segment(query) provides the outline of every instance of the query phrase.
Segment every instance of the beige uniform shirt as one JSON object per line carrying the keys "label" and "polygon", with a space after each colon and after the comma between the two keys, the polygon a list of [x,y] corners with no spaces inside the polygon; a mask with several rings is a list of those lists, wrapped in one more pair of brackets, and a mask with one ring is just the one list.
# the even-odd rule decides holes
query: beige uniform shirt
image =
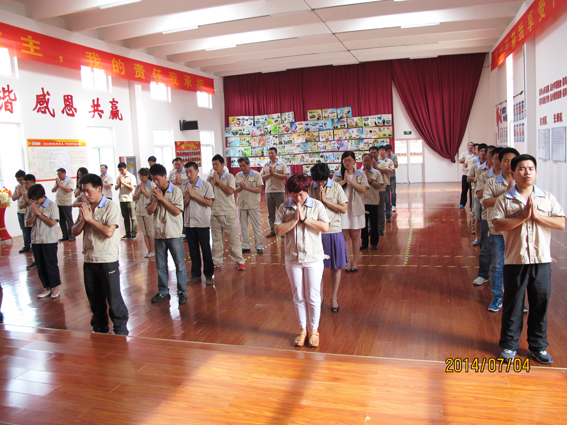
{"label": "beige uniform shirt", "polygon": [[[154,214],[154,239],[166,239],[181,238],[183,233],[183,216],[181,213],[175,216],[166,209],[162,202],[158,202]],[[164,196],[166,200],[175,206],[181,211],[183,211],[183,194],[181,189],[169,182],[169,185],[165,192]],[[156,196],[152,193],[149,203],[153,203]]]}
{"label": "beige uniform shirt", "polygon": [[[211,207],[204,206],[198,203],[195,199],[191,198],[188,204],[185,205],[185,219],[184,226],[190,228],[206,228],[210,227]],[[213,188],[211,184],[199,177],[195,185],[195,191],[197,195],[207,199],[215,199]],[[183,197],[187,197],[187,186],[191,186],[191,182],[189,182],[184,186]]]}
{"label": "beige uniform shirt", "polygon": [[[214,177],[212,177],[207,180],[213,186],[214,194],[214,200],[211,213],[212,216],[223,216],[228,215],[236,217],[235,194],[227,195],[217,184],[213,185]],[[235,177],[226,171],[224,171],[221,178],[222,183],[235,190]]]}
{"label": "beige uniform shirt", "polygon": [[[379,157],[378,160],[377,167],[383,169],[390,169],[394,170],[395,168],[394,162],[387,158],[383,160]],[[383,179],[383,185],[381,189],[378,191],[382,192],[386,191],[386,186],[390,185],[390,176],[393,174],[382,174],[381,172]]]}
{"label": "beige uniform shirt", "polygon": [[[363,215],[366,211],[365,206],[365,202],[364,193],[359,192],[353,188],[352,188],[350,196],[348,200],[351,204],[353,213],[356,216]],[[368,181],[366,175],[359,170],[354,170],[354,174],[352,177],[357,183],[363,186],[369,187]],[[339,183],[337,182],[344,181],[340,171],[337,171],[333,177],[333,181]],[[348,191],[349,190],[345,190],[343,185],[343,191],[345,191],[345,196]],[[390,161],[392,164],[394,162]]]}
{"label": "beige uniform shirt", "polygon": [[[50,226],[44,222],[40,218],[36,218],[31,228],[31,240],[32,244],[49,244],[58,242],[58,225]],[[47,198],[39,208],[41,214],[48,218],[59,221],[59,209],[55,202],[51,201]],[[31,213],[28,213],[28,218],[34,211],[30,209]]]}
{"label": "beige uniform shirt", "polygon": [[135,188],[137,185],[137,180],[135,176],[131,173],[127,172],[125,176],[119,175],[116,181],[117,186],[120,182],[120,176],[122,176],[125,182],[129,185],[134,186],[132,190],[123,185],[120,186],[119,193],[119,202],[133,202],[133,195]]}
{"label": "beige uniform shirt", "polygon": [[74,185],[72,181],[69,177],[65,177],[67,178],[61,182],[61,185],[67,188],[73,189],[73,190],[67,193],[62,189],[59,186],[56,191],[56,198],[55,198],[57,206],[72,206],[73,202],[74,193]]}
{"label": "beige uniform shirt", "polygon": [[[102,192],[108,199],[112,199],[113,194],[112,189],[112,187],[107,189],[106,190],[103,185]],[[113,182],[113,178],[107,173],[106,175],[102,176],[101,177],[102,180],[104,184],[112,184]]]}
{"label": "beige uniform shirt", "polygon": [[[487,178],[484,188],[484,191],[482,200],[486,199],[497,198],[508,190],[508,184],[504,178],[502,174],[492,177]],[[494,207],[488,208],[483,207],[482,212],[482,219],[487,220],[489,226],[489,230],[491,235],[502,235],[502,232],[495,232],[492,222],[494,211]],[[489,173],[483,174],[483,176],[487,176],[490,174],[490,170]]]}
{"label": "beige uniform shirt", "polygon": [[[261,198],[261,193],[253,193],[248,190],[242,189],[237,193],[237,201],[239,209],[244,210],[252,210],[260,208]],[[262,187],[264,183],[260,173],[251,169],[249,175],[245,176],[243,172],[236,173],[236,187],[239,187],[239,183],[242,182],[253,188]]]}
{"label": "beige uniform shirt", "polygon": [[466,161],[462,164],[462,174],[466,176],[467,174],[468,176],[468,167],[465,165],[467,164],[469,159],[471,156],[471,155],[468,151],[463,153],[462,153],[459,158],[459,161],[463,159]]}
{"label": "beige uniform shirt", "polygon": [[[173,184],[181,189],[186,185],[189,179],[188,178],[187,174],[184,170],[180,173],[175,169],[169,173],[168,180]],[[181,186],[175,183],[178,173],[181,181]]]}
{"label": "beige uniform shirt", "polygon": [[[328,179],[325,188],[326,199],[336,204],[348,203],[348,200],[340,184],[329,179]],[[330,226],[328,231],[323,233],[329,234],[342,232],[342,214],[334,211],[332,209],[325,207],[326,209],[327,215],[330,221]],[[316,200],[318,199],[319,188],[316,182],[313,182],[313,184],[309,191],[309,195]]]}
{"label": "beige uniform shirt", "polygon": [[[322,243],[321,232],[315,230],[310,228],[304,224],[298,223],[294,228],[285,234],[285,260],[302,263],[309,263],[323,260],[329,257],[324,252]],[[306,218],[326,222],[330,221],[323,203],[308,197],[303,206],[303,210]],[[296,203],[290,198],[280,206],[277,212],[274,224],[279,225],[289,221],[294,220],[296,212]]]}
{"label": "beige uniform shirt", "polygon": [[[505,256],[504,265],[551,263],[550,245],[551,239],[551,229],[538,224],[535,220],[529,219],[519,226],[511,230],[502,232],[505,242]],[[515,186],[499,197],[494,208],[493,220],[505,218],[513,218],[521,215],[526,205],[526,201],[518,192]],[[539,214],[552,217],[565,217],[565,212],[551,193],[543,191],[534,185],[531,198]]]}
{"label": "beige uniform shirt", "polygon": [[[284,192],[285,194],[285,181],[273,176],[264,181],[266,186],[265,193]],[[282,174],[289,175],[289,170],[286,164],[285,164],[279,159],[278,159],[275,166],[273,166],[275,174]],[[263,167],[261,172],[261,176],[270,174],[270,168],[271,162],[267,162]]]}
{"label": "beige uniform shirt", "polygon": [[[25,202],[23,195],[17,199],[16,207],[17,209],[17,213],[22,214],[26,213],[26,209],[20,209],[21,205],[23,205]],[[28,193],[27,192],[23,186],[19,184],[17,184],[13,192],[14,194],[19,192],[18,191],[19,187],[22,186],[24,193]]]}
{"label": "beige uniform shirt", "polygon": [[[495,177],[494,172],[492,168],[491,168],[485,173],[481,173],[479,176],[478,181],[476,185],[474,196],[477,197],[477,193],[480,191],[485,189],[487,181],[492,178]],[[486,220],[488,219],[487,210],[483,207],[482,206],[481,213],[481,219]],[[483,198],[478,198],[482,201]]]}
{"label": "beige uniform shirt", "polygon": [[[103,195],[99,204],[93,214],[93,218],[106,226],[116,225],[112,238],[108,238],[88,224],[85,223],[83,234],[83,254],[85,263],[110,263],[118,261],[120,238],[118,229],[121,216],[120,209],[118,205],[109,200]],[[82,219],[82,212],[80,212],[75,225]]]}
{"label": "beige uniform shirt", "polygon": [[[379,196],[381,190],[384,185],[384,180],[381,173],[373,168],[371,168],[370,173],[371,173],[371,177],[374,181],[382,184],[382,187],[379,189],[374,188],[369,181],[369,188],[365,191],[364,196],[365,201],[364,201],[366,205],[379,205],[380,201],[380,194]],[[360,170],[365,174],[364,167]]]}
{"label": "beige uniform shirt", "polygon": [[[136,206],[135,211],[137,216],[141,217],[145,217],[149,216],[146,209],[149,204],[150,206],[150,199],[152,195],[153,191],[157,186],[153,182],[148,180],[148,182],[144,186],[144,190],[148,197],[141,193],[136,202]],[[141,192],[142,183],[135,188],[134,195],[139,192]]]}

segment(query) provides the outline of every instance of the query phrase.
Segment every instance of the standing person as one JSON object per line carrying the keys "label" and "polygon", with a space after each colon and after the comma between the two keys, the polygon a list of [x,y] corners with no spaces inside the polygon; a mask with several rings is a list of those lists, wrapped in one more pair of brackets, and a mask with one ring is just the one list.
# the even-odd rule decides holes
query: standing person
{"label": "standing person", "polygon": [[382,236],[385,228],[384,218],[382,216],[382,211],[386,212],[385,213],[386,222],[391,222],[391,216],[385,211],[385,207],[387,195],[387,190],[390,183],[390,178],[394,171],[394,164],[391,160],[386,157],[386,150],[384,144],[378,148],[379,156],[377,162],[376,167],[372,166],[376,169],[382,174],[383,181],[383,185],[380,191],[384,193],[384,203],[382,203],[382,195],[380,194],[381,206],[379,206],[379,212],[378,216],[379,224],[379,234]]}
{"label": "standing person", "polygon": [[362,243],[359,249],[363,250],[368,248],[368,237],[370,233],[370,243],[373,251],[378,249],[379,237],[378,210],[380,203],[380,190],[383,185],[383,181],[382,174],[372,167],[372,156],[369,154],[364,154],[362,159],[363,167],[361,170],[365,173],[370,188],[364,194],[364,200],[366,213],[365,216],[366,223],[361,232]]}
{"label": "standing person", "polygon": [[391,215],[392,212],[396,212],[396,170],[399,166],[397,156],[393,152],[393,147],[389,144],[385,145],[386,149],[386,154],[387,158],[393,162],[394,166],[393,172],[390,176],[390,183],[386,191],[386,215]]}
{"label": "standing person", "polygon": [[511,165],[516,185],[499,197],[494,208],[493,221],[495,231],[503,232],[505,243],[504,288],[502,322],[501,334],[499,344],[502,349],[501,357],[506,361],[512,361],[519,347],[519,341],[523,325],[523,307],[525,294],[527,289],[529,306],[527,338],[529,346],[528,355],[543,364],[552,364],[552,359],[546,350],[548,345],[547,336],[547,317],[551,285],[551,229],[565,230],[565,213],[553,195],[540,189],[534,184],[537,177],[537,163],[535,158],[530,155],[519,155],[512,160]]}
{"label": "standing person", "polygon": [[103,164],[100,167],[101,178],[103,182],[103,193],[106,197],[108,200],[112,200],[113,194],[112,195],[113,180],[112,176],[108,174],[108,169],[107,165]]}
{"label": "standing person", "polygon": [[[23,212],[24,216],[24,230],[25,234],[24,241],[26,238],[30,240],[30,244],[33,250],[33,245],[31,245],[32,236],[31,238],[32,227],[27,225],[26,220],[31,210],[31,206],[32,202],[28,196],[27,192],[31,186],[35,184],[36,182],[35,176],[31,174],[26,174],[23,179],[23,194],[18,201],[18,209]],[[30,270],[37,267],[37,264],[34,257],[32,263],[26,266],[26,270]]]}
{"label": "standing person", "polygon": [[[491,282],[492,300],[488,308],[489,311],[495,312],[499,311],[502,306],[503,284],[503,271],[505,256],[505,248],[503,234],[494,230],[492,219],[494,212],[494,206],[498,198],[514,186],[514,179],[511,167],[511,161],[520,154],[515,148],[508,148],[500,149],[498,148],[493,150],[493,169],[496,176],[489,178],[482,193],[483,197],[482,202],[483,209],[482,214],[486,214],[486,219],[489,225],[489,241],[491,245]],[[490,175],[490,170],[485,176]]]}
{"label": "standing person", "polygon": [[171,298],[168,286],[169,277],[168,268],[168,250],[175,262],[177,283],[177,293],[180,305],[188,304],[185,286],[187,282],[187,273],[184,258],[185,254],[182,240],[183,224],[182,214],[183,206],[183,194],[181,190],[168,181],[165,168],[159,164],[154,164],[149,171],[152,180],[156,186],[152,192],[147,210],[148,214],[154,217],[154,240],[156,259],[156,269],[158,276],[158,293],[151,299],[151,303],[157,303]]}
{"label": "standing person", "polygon": [[76,189],[75,189],[74,193],[74,197],[76,198],[73,203],[73,208],[80,208],[80,207],[85,200],[84,200],[82,187],[80,183],[80,179],[85,175],[88,174],[88,170],[84,167],[80,167],[77,171]]}
{"label": "standing person", "polygon": [[[480,144],[478,147],[478,161],[472,162],[469,163],[469,172],[467,180],[471,184],[472,190],[471,188],[472,193],[476,194],[476,185],[481,174],[488,172],[489,168],[487,162],[487,144]],[[475,231],[476,237],[472,244],[474,246],[480,245],[480,239],[479,235],[482,235],[481,220],[481,215],[482,209],[480,199],[475,196],[474,199],[474,210]]]}
{"label": "standing person", "polygon": [[[376,169],[378,168],[379,158],[378,148],[377,146],[373,146],[369,148],[369,154],[371,155],[372,159],[372,166],[375,170]],[[385,191],[385,186],[384,189]]]}
{"label": "standing person", "polygon": [[467,145],[467,152],[462,153],[459,158],[459,163],[463,165],[462,168],[462,183],[460,203],[459,208],[465,208],[467,201],[467,193],[468,195],[471,189],[471,186],[467,179],[468,175],[468,160],[473,153],[473,142],[469,142]]}
{"label": "standing person", "polygon": [[144,241],[148,252],[144,256],[144,258],[151,258],[155,257],[154,248],[154,217],[149,215],[146,209],[149,204],[149,201],[152,193],[156,186],[150,179],[149,170],[148,168],[141,168],[138,172],[141,184],[136,187],[133,197],[133,201],[137,201],[135,210],[139,225],[144,238]]}
{"label": "standing person", "polygon": [[53,299],[60,297],[60,287],[61,283],[57,257],[58,245],[58,238],[57,223],[59,220],[59,211],[57,205],[46,197],[45,191],[42,185],[38,184],[34,184],[28,188],[28,196],[30,200],[30,210],[26,218],[26,224],[31,230],[32,245],[35,261],[37,265],[38,275],[45,291],[37,295],[38,300],[49,297]]}
{"label": "standing person", "polygon": [[270,147],[268,153],[270,161],[266,163],[262,169],[261,174],[265,184],[265,195],[268,212],[270,231],[265,237],[272,237],[276,236],[274,229],[274,223],[276,210],[285,201],[285,182],[289,177],[289,171],[287,165],[277,158],[277,149],[274,147]]}
{"label": "standing person", "polygon": [[[193,162],[189,162],[185,164],[188,180],[183,192],[184,196],[185,214],[184,224],[191,261],[191,276],[188,281],[189,284],[197,283],[201,283],[201,275],[204,274],[206,285],[213,285],[214,271],[214,264],[211,251],[210,240],[211,207],[215,197],[212,185],[199,177],[199,169],[197,163]],[[203,258],[203,272],[201,272],[201,253]]]}
{"label": "standing person", "polygon": [[212,253],[215,267],[221,267],[223,259],[224,243],[223,233],[226,233],[231,257],[237,264],[239,272],[245,270],[244,261],[242,254],[242,249],[236,221],[236,211],[234,195],[235,191],[235,179],[233,175],[224,170],[224,158],[218,154],[213,157],[212,162],[214,171],[213,176],[208,179],[213,188],[214,194],[214,200],[211,215]]}
{"label": "standing person", "polygon": [[119,191],[120,210],[125,223],[125,235],[120,239],[125,240],[135,240],[137,233],[137,221],[135,209],[135,204],[133,200],[133,193],[137,184],[136,177],[128,171],[127,166],[123,161],[118,164],[119,176],[116,181],[115,190]]}
{"label": "standing person", "polygon": [[174,169],[169,173],[168,180],[173,184],[181,189],[187,184],[188,178],[184,168],[183,160],[179,156],[172,161]]}
{"label": "standing person", "polygon": [[62,238],[58,241],[74,241],[75,239],[71,231],[73,224],[72,214],[73,194],[73,185],[71,179],[66,174],[66,170],[60,167],[57,171],[57,177],[55,181],[55,185],[52,190],[52,192],[57,194],[55,200],[59,209],[60,225],[62,233]]}
{"label": "standing person", "polygon": [[365,174],[356,168],[356,161],[354,151],[347,151],[342,154],[341,161],[341,170],[335,173],[333,180],[341,185],[348,200],[348,205],[347,212],[341,216],[342,222],[342,230],[349,258],[349,261],[352,255],[352,261],[347,265],[346,272],[357,272],[360,254],[361,234],[361,230],[365,225],[365,218],[364,195],[369,186],[367,178]]}
{"label": "standing person", "polygon": [[[309,190],[309,196],[321,202],[325,207],[327,215],[330,221],[329,229],[322,234],[322,241],[324,253],[328,258],[323,259],[324,267],[331,270],[332,293],[330,303],[332,312],[339,312],[338,292],[341,276],[341,270],[347,266],[348,262],[348,256],[346,248],[345,239],[342,233],[342,215],[346,213],[348,200],[340,184],[331,180],[329,167],[324,163],[317,163],[310,170],[313,183]],[[321,297],[323,293],[323,279],[321,282]]]}
{"label": "standing person", "polygon": [[112,321],[114,333],[118,335],[128,335],[127,325],[128,319],[128,311],[123,299],[120,289],[119,254],[119,208],[115,203],[108,201],[102,192],[102,179],[96,174],[86,174],[81,180],[86,201],[81,207],[80,213],[72,229],[74,237],[83,233],[83,248],[84,262],[83,269],[85,289],[93,315],[91,321],[93,331],[99,333],[109,333],[108,315]]}
{"label": "standing person", "polygon": [[474,202],[472,194],[474,190],[474,185],[469,182],[468,178],[470,173],[472,169],[477,167],[479,164],[478,151],[479,143],[474,143],[473,146],[473,153],[467,161],[467,182],[471,185],[470,196],[471,225],[471,234],[476,234],[476,221],[474,218]]}
{"label": "standing person", "polygon": [[152,166],[157,162],[157,158],[154,156],[149,156],[147,162],[148,160],[148,165],[151,167]]}
{"label": "standing person", "polygon": [[[24,195],[26,191],[24,187],[24,176],[26,175],[25,171],[19,170],[15,175],[16,179],[18,183],[15,188],[12,195],[12,200],[16,202],[17,214],[19,224],[22,231],[24,245],[19,251],[19,253],[26,253],[31,251],[31,239],[30,234],[26,230],[24,215],[25,211],[25,205]],[[22,204],[24,207],[22,208]]]}
{"label": "standing person", "polygon": [[324,269],[323,261],[326,257],[323,247],[321,233],[329,230],[330,222],[323,204],[308,195],[310,183],[308,177],[304,175],[296,174],[289,179],[288,184],[289,199],[279,207],[274,224],[274,228],[277,235],[287,234],[285,241],[285,257],[286,269],[291,285],[297,318],[301,329],[295,340],[295,346],[303,346],[307,335],[307,325],[309,320],[309,346],[318,347],[320,342],[318,330],[321,310],[321,281]]}
{"label": "standing person", "polygon": [[255,244],[257,254],[263,254],[263,247],[262,234],[260,220],[260,208],[262,188],[264,184],[262,177],[260,173],[251,169],[248,157],[240,157],[238,161],[241,172],[236,174],[236,192],[238,195],[237,199],[239,211],[239,216],[242,238],[242,253],[250,252],[251,248],[248,227],[248,219],[250,219],[254,234]]}

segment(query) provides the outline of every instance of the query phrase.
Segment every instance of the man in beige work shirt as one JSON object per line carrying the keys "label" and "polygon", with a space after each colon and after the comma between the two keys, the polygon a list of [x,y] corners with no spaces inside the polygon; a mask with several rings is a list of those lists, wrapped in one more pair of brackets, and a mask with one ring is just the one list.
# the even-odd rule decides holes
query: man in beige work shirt
{"label": "man in beige work shirt", "polygon": [[226,235],[228,240],[230,253],[233,260],[237,263],[239,272],[245,269],[242,254],[242,249],[236,221],[236,209],[234,196],[235,190],[235,179],[233,175],[224,170],[224,158],[217,154],[212,158],[213,170],[213,176],[208,179],[209,183],[213,186],[214,194],[214,200],[211,215],[212,252],[215,268],[221,267],[223,259],[224,244],[223,241],[223,231]]}
{"label": "man in beige work shirt", "polygon": [[260,222],[260,206],[263,181],[262,177],[260,173],[251,169],[248,157],[242,157],[237,160],[242,172],[236,174],[236,189],[240,223],[241,227],[242,241],[242,253],[250,252],[250,238],[248,230],[248,218],[249,218],[253,229],[256,249],[256,254],[263,254],[263,247],[262,234]]}
{"label": "man in beige work shirt", "polygon": [[59,210],[60,220],[59,224],[62,232],[62,238],[58,241],[74,241],[75,239],[72,234],[71,231],[73,224],[72,212],[73,196],[73,192],[74,190],[72,181],[66,174],[66,170],[60,167],[57,171],[57,177],[52,192],[56,194],[55,200]]}
{"label": "man in beige work shirt", "polygon": [[108,169],[107,165],[103,164],[100,167],[101,178],[103,183],[103,190],[102,188],[103,193],[106,197],[108,200],[112,200],[113,195],[112,191],[113,185],[113,180],[112,176],[108,174]]}
{"label": "man in beige work shirt", "polygon": [[264,165],[261,174],[265,184],[265,195],[268,212],[270,231],[265,237],[271,237],[276,236],[274,229],[274,222],[277,208],[285,201],[285,182],[289,177],[289,171],[287,165],[277,158],[277,148],[273,147],[270,147],[268,153],[270,161]]}
{"label": "man in beige work shirt", "polygon": [[[478,161],[469,161],[469,172],[467,180],[471,185],[473,193],[476,193],[476,185],[481,174],[490,171],[487,162],[487,155],[488,147],[485,143],[478,146]],[[472,233],[477,235],[472,244],[474,246],[480,245],[482,232],[481,223],[481,218],[482,206],[479,198],[475,196],[473,202],[473,211],[474,217],[470,220],[475,222],[474,224]]]}
{"label": "man in beige work shirt", "polygon": [[135,211],[135,203],[133,200],[134,191],[137,185],[137,179],[132,173],[128,172],[127,166],[124,162],[118,163],[119,176],[116,182],[115,190],[119,191],[120,210],[124,220],[125,228],[125,234],[122,238],[122,240],[135,240],[137,233],[137,219]]}
{"label": "man in beige work shirt", "polygon": [[386,189],[390,183],[390,177],[394,172],[395,165],[386,155],[386,149],[384,145],[378,147],[378,152],[379,156],[376,161],[376,167],[372,166],[382,174],[383,184],[380,189],[380,201],[378,211],[378,227],[379,235],[384,235],[385,221],[391,222],[391,218],[389,215],[385,215],[386,193]]}
{"label": "man in beige work shirt", "polygon": [[370,233],[370,244],[373,250],[378,250],[379,236],[378,212],[380,205],[380,190],[384,184],[382,173],[372,167],[372,156],[368,153],[363,155],[362,161],[363,165],[362,171],[366,174],[370,188],[364,192],[366,215],[365,213],[366,224],[361,231],[362,244],[360,250],[368,249],[368,239]]}

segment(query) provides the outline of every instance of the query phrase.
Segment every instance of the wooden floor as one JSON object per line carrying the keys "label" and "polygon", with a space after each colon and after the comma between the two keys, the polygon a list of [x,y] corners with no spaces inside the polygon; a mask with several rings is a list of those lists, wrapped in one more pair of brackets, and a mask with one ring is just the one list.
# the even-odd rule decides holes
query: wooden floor
{"label": "wooden floor", "polygon": [[[144,241],[123,242],[120,257],[122,290],[130,315],[130,338],[90,334],[90,312],[82,284],[81,239],[60,245],[59,262],[63,283],[60,300],[36,300],[41,287],[36,271],[24,270],[32,256],[17,254],[22,245],[21,237],[1,248],[0,281],[4,289],[4,325],[0,325],[0,418],[0,423],[134,423],[326,423],[349,424],[404,422],[442,423],[449,422],[482,423],[514,422],[559,423],[566,421],[567,352],[567,232],[553,232],[552,255],[558,262],[553,267],[548,337],[555,367],[534,368],[528,373],[445,373],[446,358],[488,359],[497,356],[501,314],[486,311],[491,299],[490,286],[475,287],[471,284],[478,272],[478,249],[472,246],[468,211],[458,209],[460,184],[398,185],[397,211],[380,240],[378,251],[364,251],[357,274],[343,274],[339,295],[340,313],[332,314],[329,306],[330,284],[325,285],[326,302],[321,319],[321,346],[317,349],[292,347],[297,324],[284,264],[283,239],[264,239],[264,255],[246,255],[246,271],[240,273],[227,257],[221,269],[215,269],[215,287],[188,286],[189,305],[179,307],[174,295],[170,303],[150,304],[150,299],[157,291],[156,261],[144,259]],[[518,357],[524,361],[527,348],[525,328]],[[175,295],[174,270],[170,263],[170,292]]]}

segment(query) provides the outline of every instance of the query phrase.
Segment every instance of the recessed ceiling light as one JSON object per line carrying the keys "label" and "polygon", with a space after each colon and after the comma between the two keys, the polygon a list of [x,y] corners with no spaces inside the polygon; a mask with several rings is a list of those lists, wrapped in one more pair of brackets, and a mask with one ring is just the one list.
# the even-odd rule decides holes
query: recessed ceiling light
{"label": "recessed ceiling light", "polygon": [[162,34],[168,34],[190,30],[196,29],[199,27],[196,25],[194,26],[190,26],[179,28],[163,31]]}
{"label": "recessed ceiling light", "polygon": [[120,6],[132,3],[140,2],[142,0],[122,0],[120,1],[116,1],[107,3],[100,6],[99,5],[100,9],[104,9],[109,8]]}
{"label": "recessed ceiling light", "polygon": [[440,25],[440,23],[438,22],[433,22],[435,23],[431,23],[417,24],[401,26],[401,28],[405,29],[406,28],[424,27],[429,26],[433,26]]}
{"label": "recessed ceiling light", "polygon": [[236,43],[235,45],[231,45],[215,47],[206,48],[205,51],[209,51],[225,49],[234,48],[236,47]]}

